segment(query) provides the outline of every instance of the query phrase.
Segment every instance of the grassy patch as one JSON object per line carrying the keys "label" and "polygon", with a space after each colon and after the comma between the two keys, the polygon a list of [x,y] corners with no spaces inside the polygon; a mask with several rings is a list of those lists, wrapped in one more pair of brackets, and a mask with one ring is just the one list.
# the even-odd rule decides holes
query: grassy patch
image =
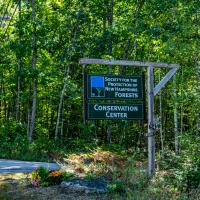
{"label": "grassy patch", "polygon": [[[147,164],[147,159],[141,159],[145,157],[136,155],[117,154],[116,152],[105,150],[99,148],[96,150],[94,150],[89,153],[73,154],[69,154],[64,160],[64,164],[71,167],[78,176],[86,177],[86,179],[101,178],[105,179],[109,183],[109,188],[112,194],[118,194],[127,197],[124,199],[148,199],[152,200],[157,199],[183,200],[188,199],[195,200],[200,198],[200,190],[198,189],[192,190],[188,192],[179,189],[180,184],[182,175],[181,170],[173,164],[174,160],[167,162],[167,166],[165,168],[165,163],[157,169],[156,175],[151,179],[149,179],[146,172]],[[175,166],[169,168],[168,165]]]}

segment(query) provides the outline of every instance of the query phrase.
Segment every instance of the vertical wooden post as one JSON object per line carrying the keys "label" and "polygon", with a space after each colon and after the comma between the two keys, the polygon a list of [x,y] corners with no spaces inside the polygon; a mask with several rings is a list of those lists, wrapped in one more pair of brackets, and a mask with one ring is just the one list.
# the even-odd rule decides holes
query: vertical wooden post
{"label": "vertical wooden post", "polygon": [[82,69],[83,71],[82,70],[83,78],[83,123],[86,124],[86,105],[87,101],[86,103],[87,99],[86,96],[87,94],[86,87],[87,89],[86,84],[86,77],[87,79],[86,75],[86,71],[85,73],[86,69],[86,67],[84,64]]}
{"label": "vertical wooden post", "polygon": [[155,173],[155,133],[154,116],[154,94],[153,71],[153,66],[149,66],[148,69],[148,136],[147,134],[148,138],[148,174],[149,176],[153,176]]}
{"label": "vertical wooden post", "polygon": [[[111,144],[112,142],[112,138],[111,140],[112,136],[112,121],[109,120],[108,122],[107,133],[107,140],[108,144]],[[111,75],[112,73],[112,66],[109,66],[109,69],[108,74]],[[112,54],[112,51],[111,52]]]}

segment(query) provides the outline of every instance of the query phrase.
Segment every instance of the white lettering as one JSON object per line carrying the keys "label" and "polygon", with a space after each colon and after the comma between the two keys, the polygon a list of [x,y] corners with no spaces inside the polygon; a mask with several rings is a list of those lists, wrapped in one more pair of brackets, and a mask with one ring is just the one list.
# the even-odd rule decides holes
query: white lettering
{"label": "white lettering", "polygon": [[108,111],[107,113],[106,111],[106,117],[109,118],[127,118],[127,113],[113,113]]}
{"label": "white lettering", "polygon": [[138,94],[136,93],[123,93],[115,92],[115,97],[126,98],[138,98]]}
{"label": "white lettering", "polygon": [[94,110],[97,111],[109,111],[107,112],[114,111],[122,111],[126,112],[128,111],[135,112],[139,111],[139,110],[138,106],[115,106],[105,105],[101,105],[95,104],[94,106]]}
{"label": "white lettering", "polygon": [[98,111],[98,105],[96,103],[94,106],[94,110]]}

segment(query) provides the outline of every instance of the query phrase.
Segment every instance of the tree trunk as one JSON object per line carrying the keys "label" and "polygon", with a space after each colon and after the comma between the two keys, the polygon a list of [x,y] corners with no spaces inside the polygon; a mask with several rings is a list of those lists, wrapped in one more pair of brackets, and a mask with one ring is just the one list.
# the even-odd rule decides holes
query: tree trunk
{"label": "tree trunk", "polygon": [[3,91],[4,101],[4,116],[6,122],[7,120],[7,104],[5,96],[6,96],[5,87],[3,87]]}
{"label": "tree trunk", "polygon": [[108,8],[109,12],[108,10],[108,20],[109,36],[108,49],[108,53],[111,57],[112,56],[112,52],[113,50],[112,45],[113,47],[112,42],[113,44],[112,39],[112,34],[113,18],[113,14],[114,0],[110,0]]}
{"label": "tree trunk", "polygon": [[[62,106],[64,97],[65,90],[67,85],[68,78],[68,74],[67,77],[65,79],[62,91],[61,92],[60,100],[58,110],[57,120],[56,124],[55,135],[55,140],[59,139],[58,138],[58,133],[60,122],[60,118],[62,110]],[[69,70],[69,64],[68,66],[68,72]]]}
{"label": "tree trunk", "polygon": [[[58,132],[60,123],[60,119],[61,115],[63,102],[65,90],[67,85],[69,73],[70,73],[70,65],[69,63],[66,71],[66,76],[64,80],[64,83],[63,88],[61,92],[59,104],[58,111],[56,126],[55,133],[55,140],[59,139],[58,138]],[[72,53],[72,52],[74,48],[76,38],[77,34],[78,27],[77,24],[78,26],[78,21],[80,13],[80,11],[77,15],[76,23],[74,27],[74,33],[72,41],[72,45],[71,50],[69,46],[68,45],[67,53],[70,53],[69,60],[70,61],[71,61]]]}
{"label": "tree trunk", "polygon": [[48,98],[46,95],[46,127],[48,130],[49,126],[49,110],[50,104],[48,100]]}
{"label": "tree trunk", "polygon": [[[33,133],[35,125],[36,108],[37,104],[37,89],[36,80],[34,80],[33,83],[33,99],[31,115],[30,127],[29,136],[29,142],[32,142],[33,137]],[[36,45],[36,21],[35,4],[35,0],[32,0],[32,11],[33,21],[34,25],[33,26],[34,28],[32,36],[32,67],[35,71],[36,67],[36,56],[37,52]]]}
{"label": "tree trunk", "polygon": [[29,139],[30,126],[30,122],[31,108],[31,100],[30,102],[31,94],[31,86],[30,84],[29,88],[28,103],[27,114],[26,118],[27,116],[27,138]]}
{"label": "tree trunk", "polygon": [[31,114],[30,128],[29,137],[29,142],[32,142],[33,137],[33,133],[35,125],[36,108],[37,104],[37,91],[36,82],[34,79],[33,86],[33,100]]}
{"label": "tree trunk", "polygon": [[[20,106],[21,102],[20,101],[21,85],[21,76],[20,78],[21,74],[20,76],[21,68],[21,58],[17,58],[19,59],[18,61],[17,76],[17,95],[16,110],[16,121],[19,122],[20,122]],[[19,23],[21,23],[21,0],[19,0]],[[21,44],[21,26],[18,28],[20,29],[19,32],[19,36],[20,46]]]}
{"label": "tree trunk", "polygon": [[0,92],[0,120],[2,123],[3,119],[3,71],[2,73],[2,78],[1,76],[0,83],[1,83],[0,86],[1,91]]}
{"label": "tree trunk", "polygon": [[[16,121],[19,122],[20,122],[20,99],[21,85],[21,79],[19,74],[18,74],[17,81],[17,93],[16,108]],[[18,70],[17,68],[18,73],[20,73],[20,63],[18,63]]]}
{"label": "tree trunk", "polygon": [[[184,109],[183,102],[183,97],[184,99],[183,94],[183,88],[186,88],[184,86],[183,79],[184,81],[183,76],[183,66],[181,69],[181,100],[180,115],[180,135],[182,138],[183,132],[183,119],[184,111],[183,107]],[[179,142],[179,151],[181,151],[181,139]]]}
{"label": "tree trunk", "polygon": [[[113,14],[114,0],[110,0],[109,2],[108,9],[108,22],[109,36],[108,49],[108,53],[111,57],[112,55],[113,47],[112,43],[113,45],[112,40],[112,34],[113,18]],[[110,145],[112,142],[112,138],[111,140],[112,134],[112,123],[110,122],[108,123],[107,134],[107,140]],[[109,66],[109,74],[112,74],[112,68],[113,67]]]}
{"label": "tree trunk", "polygon": [[30,136],[29,134],[30,126],[30,116],[31,108],[30,110],[29,106],[28,104],[27,117],[27,136],[28,140]]}
{"label": "tree trunk", "polygon": [[[160,135],[161,149],[161,159],[164,160],[164,145],[163,130],[163,119],[162,114],[163,116],[162,109],[162,93],[160,90],[159,97],[159,103],[160,117]],[[159,83],[161,79],[160,76],[160,70],[159,72]]]}
{"label": "tree trunk", "polygon": [[176,75],[174,75],[173,80],[173,88],[174,104],[174,126],[175,142],[175,154],[178,155],[179,151],[179,147],[178,132],[178,126],[177,111],[177,95],[176,80]]}
{"label": "tree trunk", "polygon": [[[200,77],[199,60],[199,48],[198,50],[199,44],[199,35],[198,30],[199,32],[198,27],[198,13],[197,11],[195,19],[195,23],[196,41],[195,58],[195,66],[196,80],[197,84],[196,85],[197,94],[200,94]],[[197,131],[195,132],[199,133],[200,129],[200,111],[199,107],[200,105],[200,101],[198,97],[196,97],[197,99],[196,114],[195,113],[196,123],[196,129]]]}

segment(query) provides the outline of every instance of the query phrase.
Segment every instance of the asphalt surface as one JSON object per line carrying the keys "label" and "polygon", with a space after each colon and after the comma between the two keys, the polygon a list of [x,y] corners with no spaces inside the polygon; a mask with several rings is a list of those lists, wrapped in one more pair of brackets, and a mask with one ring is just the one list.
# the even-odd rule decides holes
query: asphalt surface
{"label": "asphalt surface", "polygon": [[4,174],[21,173],[29,173],[35,170],[39,167],[43,167],[48,169],[51,170],[56,170],[60,169],[60,166],[54,163],[35,162],[24,161],[12,160],[0,159],[0,174]]}

